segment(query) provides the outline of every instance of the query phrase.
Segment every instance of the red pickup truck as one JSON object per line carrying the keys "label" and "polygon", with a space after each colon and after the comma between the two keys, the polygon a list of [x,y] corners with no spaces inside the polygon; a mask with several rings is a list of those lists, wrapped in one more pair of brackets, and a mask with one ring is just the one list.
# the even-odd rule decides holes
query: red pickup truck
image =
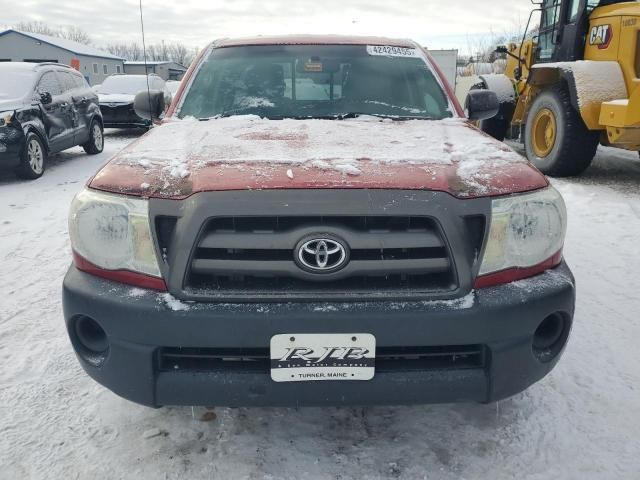
{"label": "red pickup truck", "polygon": [[[287,405],[398,404],[465,401],[490,402],[518,393],[550,372],[564,349],[573,319],[575,292],[573,276],[561,257],[567,217],[562,197],[535,168],[508,147],[481,133],[469,122],[495,116],[498,106],[494,92],[471,91],[463,112],[428,52],[412,41],[370,37],[300,36],[219,40],[207,47],[189,70],[162,123],[127,147],[105,165],[72,202],[69,227],[74,259],[63,288],[64,313],[70,340],[86,373],[121,396],[145,405]],[[134,101],[139,115],[151,119],[163,112],[161,92],[142,92]]]}

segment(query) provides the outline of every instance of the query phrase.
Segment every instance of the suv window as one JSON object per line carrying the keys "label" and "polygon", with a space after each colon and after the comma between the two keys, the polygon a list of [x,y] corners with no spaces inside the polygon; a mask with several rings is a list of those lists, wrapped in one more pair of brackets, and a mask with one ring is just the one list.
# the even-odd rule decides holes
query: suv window
{"label": "suv window", "polygon": [[38,91],[43,92],[49,92],[52,96],[61,95],[63,91],[61,86],[56,75],[54,71],[48,71],[42,75],[37,87]]}
{"label": "suv window", "polygon": [[59,78],[62,83],[65,92],[69,91],[74,90],[77,88],[76,82],[74,81],[73,77],[70,73],[61,71],[58,71]]}
{"label": "suv window", "polygon": [[364,45],[273,45],[213,49],[198,71],[179,112],[178,117],[191,116],[199,118],[245,114],[255,114],[270,118],[323,118],[354,114],[364,114],[403,118],[440,119],[452,116],[446,95],[419,50],[402,48],[368,47]]}
{"label": "suv window", "polygon": [[85,80],[81,75],[72,73],[71,76],[73,79],[75,83],[77,88],[88,88],[88,86]]}

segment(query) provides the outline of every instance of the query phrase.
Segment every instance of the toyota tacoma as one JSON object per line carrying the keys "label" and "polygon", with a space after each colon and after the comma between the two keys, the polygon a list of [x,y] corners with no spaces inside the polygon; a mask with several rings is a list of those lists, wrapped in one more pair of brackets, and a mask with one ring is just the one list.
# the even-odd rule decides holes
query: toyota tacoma
{"label": "toyota tacoma", "polygon": [[[562,198],[541,173],[511,149],[477,130],[471,121],[489,118],[499,109],[495,92],[471,91],[464,112],[428,52],[412,41],[373,37],[297,36],[218,40],[206,48],[191,66],[162,123],[113,157],[73,200],[68,224],[74,259],[63,285],[64,315],[69,336],[81,365],[92,378],[123,397],[147,406],[180,405],[252,406],[405,404],[468,401],[488,403],[516,394],[545,376],[554,367],[565,347],[573,319],[575,292],[573,277],[562,256],[567,216]],[[164,108],[158,91],[138,93],[134,105],[140,117],[157,118]]]}

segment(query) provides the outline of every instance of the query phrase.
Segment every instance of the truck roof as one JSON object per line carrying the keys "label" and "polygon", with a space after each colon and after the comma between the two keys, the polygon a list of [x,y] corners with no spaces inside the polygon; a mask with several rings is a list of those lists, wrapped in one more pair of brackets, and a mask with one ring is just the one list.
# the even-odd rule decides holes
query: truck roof
{"label": "truck roof", "polygon": [[225,38],[217,40],[213,43],[214,47],[219,48],[242,46],[277,45],[384,45],[409,48],[414,48],[418,45],[413,41],[408,39],[401,39],[373,36],[320,35],[300,34],[295,35],[261,36],[238,38]]}

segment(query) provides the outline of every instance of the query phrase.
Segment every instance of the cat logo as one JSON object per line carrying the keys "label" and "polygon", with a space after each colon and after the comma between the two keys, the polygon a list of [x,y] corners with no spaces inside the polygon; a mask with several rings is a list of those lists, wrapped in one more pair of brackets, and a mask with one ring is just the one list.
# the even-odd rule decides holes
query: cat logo
{"label": "cat logo", "polygon": [[611,25],[606,24],[592,27],[589,40],[590,45],[598,46],[599,49],[607,49],[612,39],[613,33]]}

